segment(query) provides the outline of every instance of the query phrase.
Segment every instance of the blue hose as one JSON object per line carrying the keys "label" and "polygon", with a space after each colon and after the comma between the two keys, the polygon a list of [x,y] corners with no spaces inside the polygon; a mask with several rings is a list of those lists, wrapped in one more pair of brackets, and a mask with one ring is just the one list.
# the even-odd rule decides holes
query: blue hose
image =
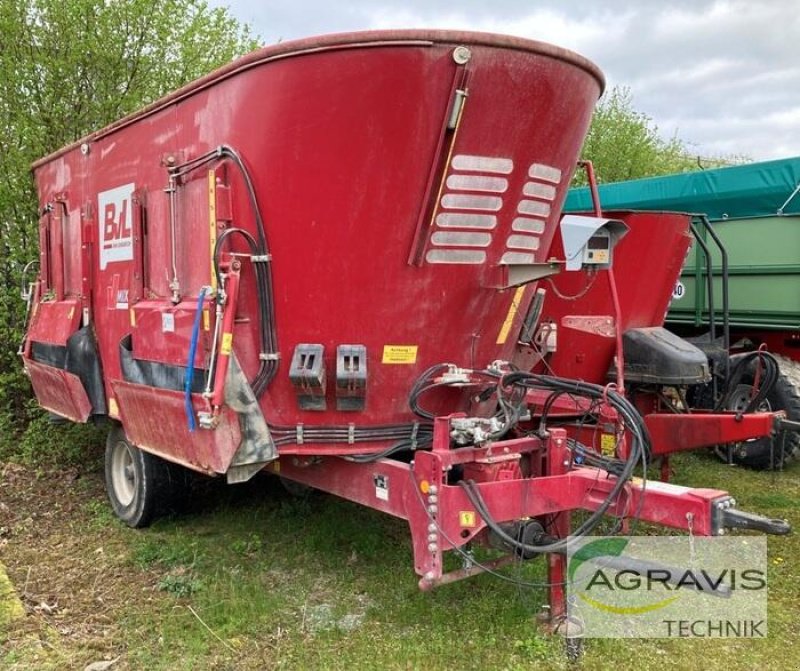
{"label": "blue hose", "polygon": [[202,287],[198,297],[196,312],[193,324],[187,365],[184,382],[185,400],[185,409],[187,417],[189,431],[193,433],[196,428],[196,423],[191,396],[193,383],[194,371],[194,365],[200,328],[200,321],[203,310],[207,287]]}

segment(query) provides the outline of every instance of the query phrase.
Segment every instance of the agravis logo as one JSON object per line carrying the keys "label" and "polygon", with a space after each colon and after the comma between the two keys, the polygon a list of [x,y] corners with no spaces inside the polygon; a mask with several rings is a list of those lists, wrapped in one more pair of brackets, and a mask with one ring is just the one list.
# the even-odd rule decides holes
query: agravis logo
{"label": "agravis logo", "polygon": [[761,537],[717,538],[613,537],[576,538],[569,544],[567,574],[567,601],[570,620],[580,623],[586,637],[735,637],[760,638],[766,635],[766,604],[767,598],[766,543]]}
{"label": "agravis logo", "polygon": [[[622,606],[605,603],[589,594],[592,589],[599,586],[613,590],[615,581],[619,589],[627,589],[618,582],[620,575],[626,572],[611,571],[612,576],[607,575],[611,568],[602,567],[603,561],[597,561],[604,557],[620,557],[628,543],[628,538],[601,538],[583,545],[575,554],[571,556],[568,571],[570,582],[573,582],[579,569],[584,563],[589,562],[600,564],[586,584],[584,589],[577,592],[577,596],[586,603],[595,608],[611,613],[629,615],[651,612],[665,607],[678,599],[678,595],[665,598],[653,603],[635,606]],[[627,571],[634,577],[638,577],[635,571]],[[638,583],[633,589],[638,589],[642,583]]]}

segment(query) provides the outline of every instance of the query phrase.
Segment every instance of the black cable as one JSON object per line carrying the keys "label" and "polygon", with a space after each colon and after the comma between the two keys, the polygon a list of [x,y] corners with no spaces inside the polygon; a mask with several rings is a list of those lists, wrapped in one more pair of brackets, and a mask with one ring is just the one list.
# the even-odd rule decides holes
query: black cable
{"label": "black cable", "polygon": [[[615,391],[600,386],[578,381],[519,372],[513,372],[504,376],[499,387],[518,385],[527,388],[537,388],[570,393],[591,398],[604,400],[617,410],[632,438],[632,445],[627,459],[607,497],[595,511],[573,532],[573,536],[581,536],[589,533],[600,524],[603,516],[617,498],[623,488],[631,478],[636,465],[650,450],[649,435],[641,417],[629,401]],[[478,489],[473,481],[460,482],[468,498],[489,528],[510,545],[524,552],[543,553],[565,551],[567,541],[563,539],[555,542],[541,545],[528,545],[508,535],[492,517]]]}
{"label": "black cable", "polygon": [[[251,384],[254,392],[259,399],[277,373],[278,367],[276,357],[278,353],[277,334],[275,318],[273,285],[271,269],[271,258],[267,241],[266,230],[254,183],[245,162],[236,150],[226,145],[221,145],[215,149],[170,169],[170,173],[176,177],[181,177],[209,163],[226,159],[230,160],[238,169],[244,181],[249,203],[255,221],[258,244],[247,232],[240,229],[232,229],[249,236],[248,244],[252,255],[261,258],[253,263],[255,272],[259,310],[261,353],[264,357],[260,359],[259,369]],[[215,272],[219,281],[217,250],[221,249],[220,242],[226,239],[228,231],[223,231],[217,241],[215,252]]]}
{"label": "black cable", "polygon": [[742,412],[747,413],[752,412],[759,407],[774,388],[779,376],[779,366],[774,356],[767,352],[756,351],[745,354],[739,358],[731,369],[726,384],[725,391],[714,407],[714,411],[719,411],[727,408],[736,389],[753,361],[758,358],[763,365],[763,371],[764,375],[757,392]]}

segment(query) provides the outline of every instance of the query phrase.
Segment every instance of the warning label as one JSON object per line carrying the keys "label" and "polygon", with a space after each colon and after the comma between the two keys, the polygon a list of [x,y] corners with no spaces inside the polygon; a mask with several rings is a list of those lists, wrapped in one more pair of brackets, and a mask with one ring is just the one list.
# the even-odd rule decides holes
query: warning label
{"label": "warning label", "polygon": [[615,456],[617,444],[616,436],[613,434],[602,433],[601,436],[601,452],[604,456],[611,457]]}
{"label": "warning label", "polygon": [[233,333],[223,333],[220,350],[221,354],[226,356],[230,355],[232,349]]}
{"label": "warning label", "polygon": [[383,349],[382,364],[412,364],[416,363],[418,347],[417,345],[385,345]]}
{"label": "warning label", "polygon": [[476,513],[473,511],[459,511],[459,523],[461,527],[472,528],[476,526]]}

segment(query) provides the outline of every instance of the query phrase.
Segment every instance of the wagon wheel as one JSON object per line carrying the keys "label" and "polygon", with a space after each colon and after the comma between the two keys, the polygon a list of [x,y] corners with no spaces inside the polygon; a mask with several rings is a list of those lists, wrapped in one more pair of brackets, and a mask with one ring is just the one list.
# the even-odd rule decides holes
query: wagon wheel
{"label": "wagon wheel", "polygon": [[187,481],[180,468],[138,448],[128,440],[121,425],[117,425],[109,432],[105,453],[105,481],[107,493],[115,514],[130,527],[139,528],[147,526],[157,515],[166,511],[174,500],[182,493]]}
{"label": "wagon wheel", "polygon": [[[761,470],[780,468],[800,455],[800,434],[792,431],[780,431],[775,436],[739,442],[731,446],[734,463]],[[785,411],[788,419],[800,422],[800,364],[785,357],[774,355],[779,364],[779,375],[774,387],[757,409],[757,411]],[[751,398],[755,376],[755,361],[744,373],[728,404],[730,410],[744,410]],[[737,357],[731,357],[734,363]]]}

